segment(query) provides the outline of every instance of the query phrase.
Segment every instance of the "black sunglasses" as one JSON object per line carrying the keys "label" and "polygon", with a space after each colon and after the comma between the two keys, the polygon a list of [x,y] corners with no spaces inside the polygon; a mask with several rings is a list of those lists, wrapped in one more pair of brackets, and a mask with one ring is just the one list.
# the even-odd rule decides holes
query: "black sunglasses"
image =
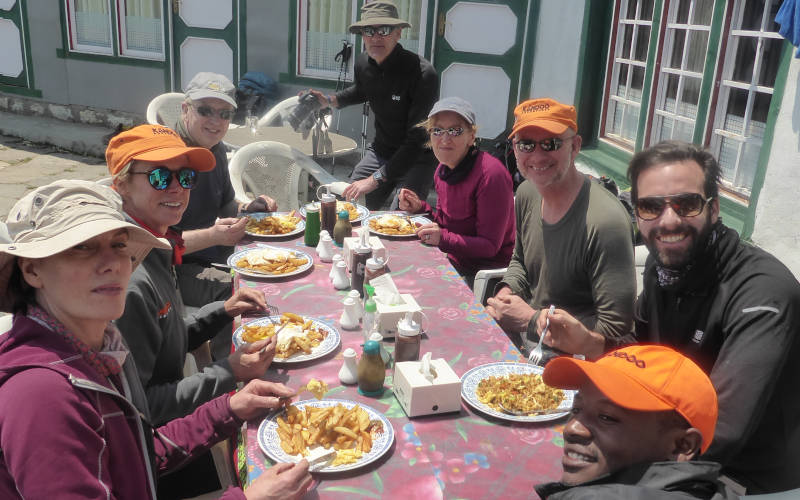
{"label": "black sunglasses", "polygon": [[573,138],[564,139],[553,137],[539,141],[527,140],[520,140],[515,142],[514,145],[518,152],[523,153],[531,153],[535,151],[537,144],[541,149],[542,151],[547,152],[555,151],[561,148],[564,141]]}
{"label": "black sunglasses", "polygon": [[211,107],[206,105],[192,105],[199,115],[206,118],[216,115],[223,120],[231,120],[234,115],[235,110],[231,109],[221,109],[217,110]]}
{"label": "black sunglasses", "polygon": [[696,193],[685,193],[671,196],[658,196],[639,198],[636,202],[636,213],[639,218],[643,220],[654,220],[660,217],[668,204],[675,213],[681,217],[694,217],[702,213],[706,205],[715,197],[705,198],[700,194]]}
{"label": "black sunglasses", "polygon": [[386,25],[380,26],[368,26],[361,29],[361,33],[363,36],[372,37],[376,34],[382,37],[386,37],[393,31],[394,27]]}
{"label": "black sunglasses", "polygon": [[429,133],[434,136],[438,137],[442,136],[446,134],[452,137],[456,137],[462,135],[465,130],[461,127],[451,127],[446,129],[438,127],[433,127],[429,129]]}
{"label": "black sunglasses", "polygon": [[143,175],[148,175],[148,180],[151,186],[157,190],[164,190],[168,188],[172,181],[173,174],[175,175],[181,187],[185,189],[191,189],[196,186],[197,178],[197,172],[189,168],[182,168],[176,172],[172,171],[168,168],[164,166],[160,166],[144,172],[130,172],[134,175],[140,174]]}

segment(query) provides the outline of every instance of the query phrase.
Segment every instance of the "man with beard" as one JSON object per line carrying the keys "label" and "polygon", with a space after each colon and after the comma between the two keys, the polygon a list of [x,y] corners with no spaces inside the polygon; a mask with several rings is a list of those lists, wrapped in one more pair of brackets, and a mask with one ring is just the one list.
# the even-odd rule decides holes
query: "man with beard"
{"label": "man with beard", "polygon": [[800,398],[796,397],[800,376],[798,330],[800,323],[800,285],[787,268],[770,254],[740,240],[738,234],[719,220],[719,165],[712,155],[695,145],[671,141],[658,144],[633,156],[628,171],[640,231],[650,253],[644,275],[644,287],[635,309],[635,328],[638,341],[670,345],[694,360],[710,376],[719,396],[719,417],[713,442],[701,458],[722,463],[723,473],[747,488],[747,493],[773,492],[800,487]]}

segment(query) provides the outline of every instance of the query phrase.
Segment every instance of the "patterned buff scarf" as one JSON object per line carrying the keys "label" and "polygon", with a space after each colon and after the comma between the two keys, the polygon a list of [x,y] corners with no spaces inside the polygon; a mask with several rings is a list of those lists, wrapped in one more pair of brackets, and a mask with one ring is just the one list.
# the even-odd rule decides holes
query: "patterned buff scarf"
{"label": "patterned buff scarf", "polygon": [[694,265],[701,256],[707,253],[713,248],[721,234],[721,223],[719,220],[712,228],[707,237],[705,248],[701,255],[698,255],[684,267],[680,269],[674,269],[663,267],[660,265],[656,265],[658,284],[660,288],[670,288],[679,285],[683,279],[692,269]]}
{"label": "patterned buff scarf", "polygon": [[177,266],[182,264],[182,257],[186,250],[185,243],[180,233],[170,227],[163,235],[156,232],[139,219],[129,214],[126,214],[130,217],[139,225],[155,236],[161,238],[166,238],[170,243],[173,249],[172,258],[172,264]]}
{"label": "patterned buff scarf", "polygon": [[128,352],[122,341],[121,335],[118,329],[110,323],[106,328],[101,351],[96,351],[74,335],[59,321],[36,305],[28,307],[27,317],[57,333],[67,340],[97,372],[104,376],[116,375],[120,373]]}

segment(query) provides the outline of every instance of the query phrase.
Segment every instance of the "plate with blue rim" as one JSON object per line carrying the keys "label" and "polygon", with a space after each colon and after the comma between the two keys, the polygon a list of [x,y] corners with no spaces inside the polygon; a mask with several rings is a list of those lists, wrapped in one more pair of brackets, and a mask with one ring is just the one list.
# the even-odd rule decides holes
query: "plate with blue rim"
{"label": "plate with blue rim", "polygon": [[468,405],[482,413],[499,419],[516,422],[546,422],[562,418],[570,413],[576,391],[572,390],[563,390],[564,398],[557,408],[563,408],[563,412],[524,416],[512,415],[493,408],[485,403],[481,402],[477,395],[478,384],[483,380],[493,376],[505,376],[511,374],[537,374],[541,376],[543,367],[527,363],[505,362],[496,362],[482,365],[472,368],[461,377],[462,383],[461,396]]}
{"label": "plate with blue rim", "polygon": [[[299,220],[296,224],[294,229],[286,233],[264,234],[250,231],[245,228],[245,234],[255,238],[282,238],[296,235],[304,232],[305,228],[305,221],[297,211],[294,211]],[[290,216],[293,212],[254,212],[246,215],[251,220],[259,221],[268,217],[277,217]]]}
{"label": "plate with blue rim", "polygon": [[[373,440],[372,447],[369,452],[364,453],[355,463],[334,466],[329,465],[314,472],[335,473],[349,471],[361,468],[379,459],[390,450],[394,439],[394,430],[390,422],[383,414],[371,407],[355,401],[335,399],[323,399],[321,400],[305,400],[293,404],[297,409],[302,410],[307,406],[322,408],[333,407],[340,404],[349,410],[357,405],[364,409],[369,417],[370,421],[380,421],[383,427],[383,431],[372,435]],[[285,415],[286,409],[262,421],[257,432],[257,440],[260,448],[269,458],[276,462],[293,463],[297,462],[300,457],[288,454],[280,447],[280,438],[277,433],[277,419]]]}
{"label": "plate with blue rim", "polygon": [[[273,363],[288,364],[300,363],[320,358],[334,351],[341,344],[341,334],[336,328],[325,323],[320,319],[304,316],[302,317],[304,321],[311,321],[312,326],[327,333],[324,340],[317,346],[311,349],[311,353],[306,354],[302,352],[296,353],[287,358],[274,357]],[[242,338],[245,326],[265,326],[271,324],[276,324],[280,322],[281,315],[263,317],[243,324],[234,331],[233,338],[233,342],[236,349],[248,343]]]}
{"label": "plate with blue rim", "polygon": [[[227,265],[234,269],[243,276],[254,278],[279,278],[288,277],[300,274],[313,267],[313,258],[306,252],[299,250],[283,248],[260,244],[253,248],[248,248],[234,253],[228,257]],[[284,253],[290,254],[295,258],[306,258],[306,263],[299,266],[294,270],[284,273],[275,273],[261,272],[257,270],[238,266],[237,262],[246,257],[251,252],[258,251],[262,251],[268,249]]]}

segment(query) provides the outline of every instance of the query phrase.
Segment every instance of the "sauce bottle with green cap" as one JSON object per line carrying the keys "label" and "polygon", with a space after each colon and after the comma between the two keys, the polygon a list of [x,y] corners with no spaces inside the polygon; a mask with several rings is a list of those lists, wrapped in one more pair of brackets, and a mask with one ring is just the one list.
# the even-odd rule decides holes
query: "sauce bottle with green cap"
{"label": "sauce bottle with green cap", "polygon": [[339,247],[342,247],[344,238],[352,236],[352,226],[349,219],[349,212],[346,210],[341,210],[338,215],[338,218],[334,227],[333,234],[334,244]]}
{"label": "sauce bottle with green cap", "polygon": [[383,385],[385,378],[385,365],[382,360],[380,354],[380,346],[378,342],[369,340],[363,344],[363,352],[357,368],[358,388],[358,392],[363,395],[374,397],[382,395],[384,389]]}

